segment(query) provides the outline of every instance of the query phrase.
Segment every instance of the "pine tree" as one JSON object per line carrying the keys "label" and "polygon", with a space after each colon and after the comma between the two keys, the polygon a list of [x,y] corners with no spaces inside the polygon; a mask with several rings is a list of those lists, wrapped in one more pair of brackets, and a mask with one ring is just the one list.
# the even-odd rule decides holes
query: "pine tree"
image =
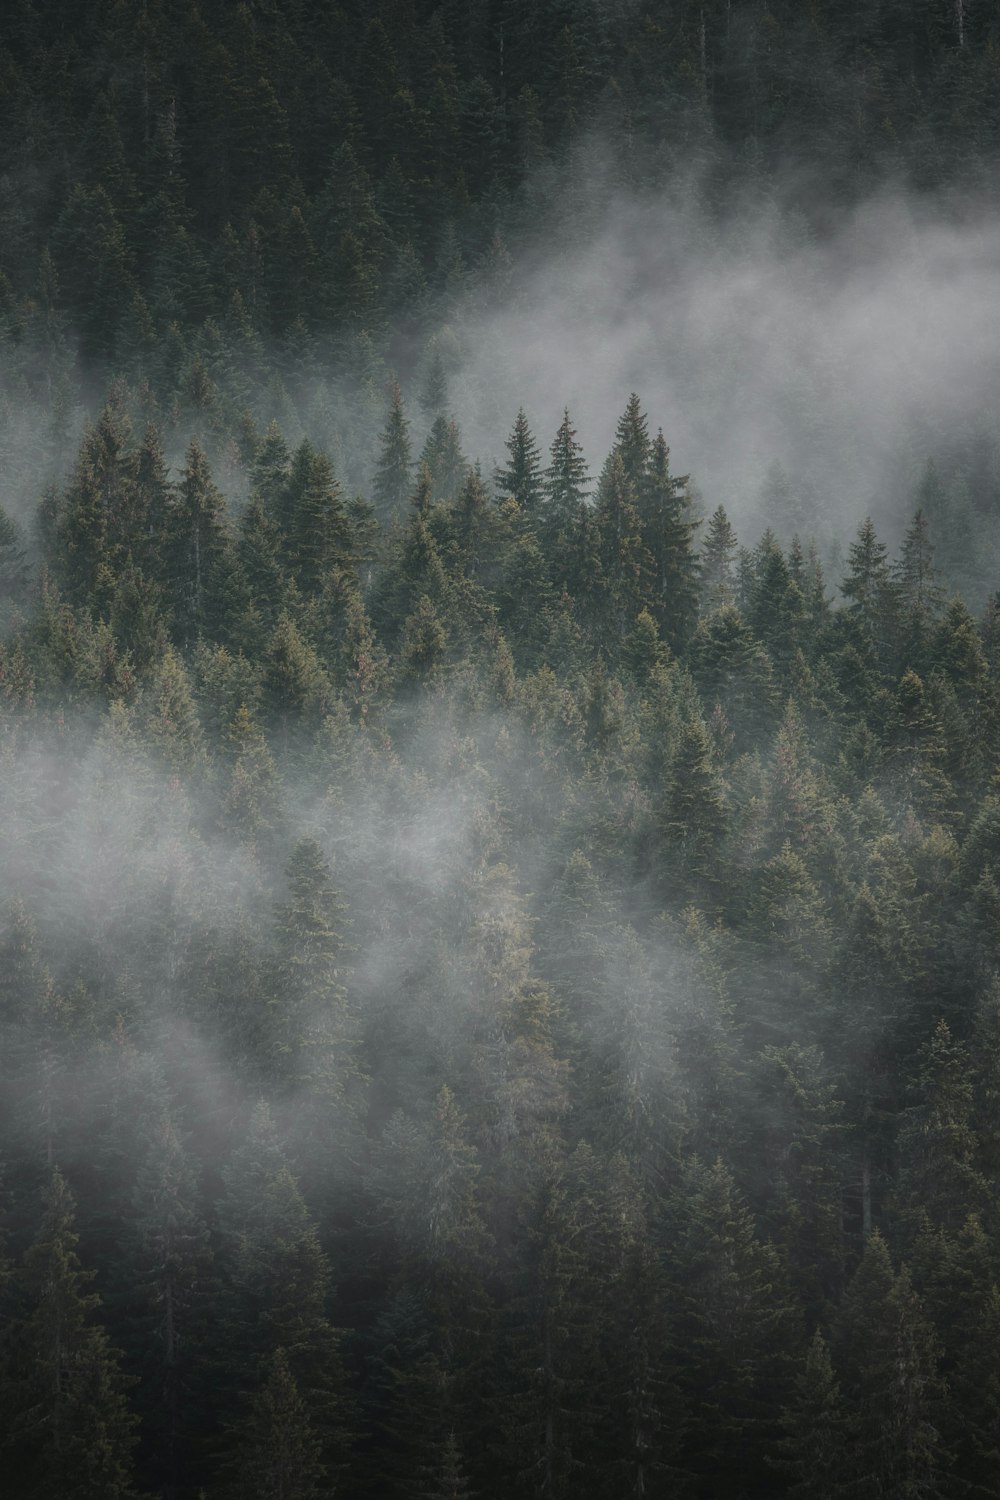
{"label": "pine tree", "polygon": [[268,724],[273,725],[286,744],[294,724],[319,716],[328,692],[328,682],[315,652],[303,638],[289,615],[283,614],[280,618],[263,659],[263,669],[261,682],[262,708]]}
{"label": "pine tree", "polygon": [[352,562],[352,538],[342,490],[329,459],[304,440],[294,454],[286,492],[288,557],[303,595],[308,598],[320,592],[327,574],[334,567],[344,567]]}
{"label": "pine tree", "polygon": [[833,1370],[829,1347],[818,1329],[809,1347],[803,1366],[797,1375],[793,1397],[784,1414],[785,1435],[781,1442],[783,1457],[774,1465],[786,1474],[791,1483],[787,1493],[796,1500],[833,1500],[837,1496],[851,1494],[848,1412]]}
{"label": "pine tree", "polygon": [[840,587],[848,602],[848,615],[858,625],[866,638],[881,652],[890,653],[894,637],[898,607],[896,587],[888,560],[887,548],[878,538],[870,516],[862,524],[849,550],[849,570]]}
{"label": "pine tree", "polygon": [[761,1242],[731,1174],[720,1160],[710,1167],[696,1161],[689,1164],[671,1211],[672,1240],[668,1260],[675,1315],[675,1335],[682,1360],[678,1375],[691,1410],[684,1460],[698,1475],[704,1493],[736,1491],[764,1482],[764,1453],[773,1448],[777,1416],[790,1383],[790,1358],[795,1331],[791,1300],[783,1284],[779,1257],[771,1246]]}
{"label": "pine tree", "polygon": [[131,1452],[135,1445],[135,1420],[129,1411],[118,1357],[102,1327],[93,1320],[101,1299],[85,1290],[93,1275],[83,1270],[77,1254],[73,1199],[60,1172],[54,1169],[43,1194],[43,1213],[35,1239],[25,1254],[21,1278],[27,1311],[13,1332],[13,1367],[8,1388],[13,1393],[8,1478],[25,1500],[62,1495],[81,1500],[130,1500],[135,1494],[131,1477]]}
{"label": "pine tree", "polygon": [[324,1491],[323,1445],[312,1424],[307,1404],[299,1394],[285,1350],[280,1348],[273,1354],[267,1376],[249,1398],[245,1417],[234,1426],[233,1437],[237,1448],[231,1466],[234,1472],[230,1493],[241,1500],[318,1500]]}
{"label": "pine tree", "polygon": [[273,1018],[272,1049],[279,1074],[287,1083],[305,1086],[331,1103],[341,1101],[352,1079],[357,1076],[357,1039],[344,984],[343,932],[344,906],[334,886],[330,866],[316,840],[306,837],[296,843],[285,869],[289,897],[276,911],[277,957],[282,978],[275,998],[280,997],[280,1009]]}
{"label": "pine tree", "polygon": [[282,533],[258,491],[253,497],[240,519],[236,558],[248,592],[248,608],[242,621],[235,622],[236,639],[255,655],[272,631],[287,595],[287,579],[281,562],[284,550]]}
{"label": "pine tree", "polygon": [[287,487],[290,469],[290,452],[276,422],[272,422],[258,448],[253,460],[251,475],[253,495],[259,497],[270,520],[287,532],[288,526]]}
{"label": "pine tree", "polygon": [[390,411],[381,437],[379,458],[374,478],[373,489],[377,516],[384,523],[402,516],[410,490],[413,463],[409,435],[409,423],[405,416],[400,387],[394,380],[390,387]]}
{"label": "pine tree", "polygon": [[903,633],[901,644],[901,665],[923,674],[927,668],[927,653],[934,625],[942,603],[942,591],[937,583],[933,563],[934,553],[927,519],[922,509],[917,511],[904,538],[899,558],[894,569]]}
{"label": "pine tree", "polygon": [[132,1277],[129,1293],[134,1308],[134,1337],[140,1344],[143,1375],[139,1396],[144,1408],[144,1432],[153,1471],[163,1475],[168,1496],[179,1493],[191,1472],[193,1453],[202,1432],[205,1402],[199,1358],[207,1343],[212,1284],[212,1261],[208,1231],[198,1212],[192,1164],[169,1113],[156,1111],[145,1136],[133,1192],[135,1245],[129,1258]]}
{"label": "pine tree", "polygon": [[72,600],[82,603],[100,602],[107,597],[123,558],[123,549],[133,484],[133,460],[128,448],[129,429],[120,412],[110,405],[104,408],[95,427],[86,432],[68,490],[63,498],[56,536],[58,554],[53,560]]}
{"label": "pine tree", "polygon": [[205,453],[197,442],[192,442],[174,501],[168,516],[166,549],[168,558],[169,600],[173,609],[175,631],[181,642],[188,642],[201,635],[211,634],[221,622],[224,592],[224,576],[229,544],[224,499],[212,479]]}
{"label": "pine tree", "polygon": [[702,613],[710,613],[735,602],[735,590],[733,563],[738,547],[738,541],[724,508],[720,504],[709,520],[700,560]]}
{"label": "pine tree", "polygon": [[771,661],[734,606],[728,605],[701,619],[692,638],[688,657],[693,677],[706,706],[721,704],[740,750],[757,743],[760,737],[775,722],[777,706]]}
{"label": "pine tree", "polygon": [[18,608],[24,600],[29,574],[25,553],[18,528],[0,506],[0,621],[6,620],[14,609]]}
{"label": "pine tree", "polygon": [[534,517],[542,503],[543,491],[540,454],[523,408],[519,408],[511,433],[505,443],[509,456],[507,464],[497,469],[494,476],[494,482],[499,495],[512,497],[526,514]]}
{"label": "pine tree", "polygon": [[638,394],[632,392],[616,428],[614,450],[620,458],[625,477],[636,496],[641,494],[650,461],[652,448],[648,433],[648,418],[642,410]]}
{"label": "pine tree", "polygon": [[172,774],[189,777],[203,766],[206,758],[204,736],[187,673],[180,659],[172,648],[166,647],[155,677],[149,686],[145,713],[147,734],[152,748]]}
{"label": "pine tree", "polygon": [[988,1202],[987,1184],[976,1166],[977,1143],[973,1123],[973,1091],[971,1061],[967,1047],[956,1041],[943,1019],[921,1052],[919,1071],[914,1083],[918,1101],[902,1115],[899,1137],[900,1173],[898,1191],[898,1212],[911,1223],[926,1218],[933,1224],[955,1234],[970,1214],[984,1210]]}
{"label": "pine tree", "polygon": [[627,473],[620,449],[612,450],[599,483],[595,513],[603,590],[601,606],[603,640],[607,648],[616,651],[629,623],[635,619],[645,604],[652,563],[643,541],[635,489]]}
{"label": "pine tree", "polygon": [[677,652],[685,644],[695,621],[698,604],[698,565],[693,546],[694,534],[700,522],[688,520],[687,476],[673,476],[669,466],[669,451],[661,428],[651,446],[647,468],[640,484],[638,499],[644,545],[651,560],[651,586],[657,619],[670,646]]}
{"label": "pine tree", "polygon": [[691,717],[683,727],[671,767],[670,780],[661,822],[664,844],[663,857],[669,880],[688,892],[704,891],[716,878],[727,822],[723,789],[713,764],[711,745],[703,720]]}
{"label": "pine tree", "polygon": [[939,1409],[943,1394],[938,1379],[938,1344],[905,1268],[894,1274],[886,1241],[876,1232],[869,1239],[842,1306],[836,1349],[851,1421],[848,1452],[853,1482],[873,1493],[902,1497],[915,1495],[940,1496],[947,1494],[946,1462],[939,1431]]}
{"label": "pine tree", "polygon": [[[267,1108],[263,1103],[255,1109],[244,1140],[224,1171],[225,1192],[219,1207],[221,1237],[218,1353],[222,1415],[230,1429],[229,1450],[236,1463],[245,1451],[244,1433],[237,1427],[241,1414],[235,1384],[240,1386],[255,1373],[265,1387],[282,1350],[311,1432],[318,1442],[324,1482],[329,1484],[347,1457],[347,1412],[338,1336],[329,1321],[330,1267]],[[271,1398],[280,1396],[298,1412],[294,1431],[296,1452],[316,1453],[286,1381],[279,1380]]]}
{"label": "pine tree", "polygon": [[587,465],[567,408],[550,449],[550,461],[544,475],[544,502],[540,510],[539,524],[543,545],[555,582],[561,586],[567,578],[569,540],[576,532],[580,512],[589,490]]}
{"label": "pine tree", "polygon": [[448,504],[454,500],[466,479],[469,466],[461,448],[461,438],[457,422],[442,415],[434,420],[419,459],[420,466],[426,465],[432,479],[434,499]]}

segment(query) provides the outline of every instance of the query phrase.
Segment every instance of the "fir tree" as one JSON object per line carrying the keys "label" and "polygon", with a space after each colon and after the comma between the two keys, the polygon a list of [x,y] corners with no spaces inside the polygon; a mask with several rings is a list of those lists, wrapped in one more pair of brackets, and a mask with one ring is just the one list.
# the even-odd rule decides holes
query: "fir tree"
{"label": "fir tree", "polygon": [[577,441],[576,431],[571,425],[569,412],[565,409],[562,421],[551,446],[549,465],[544,474],[544,503],[540,512],[540,529],[546,553],[550,559],[556,583],[562,583],[567,576],[567,560],[565,555],[571,538],[576,531],[580,510],[589,491],[588,472],[581,445]]}
{"label": "fir tree", "polygon": [[384,523],[402,515],[410,489],[413,463],[409,435],[409,424],[404,413],[401,389],[395,380],[390,387],[390,410],[380,441],[380,451],[373,486],[377,517]]}
{"label": "fir tree", "polygon": [[494,476],[494,482],[499,496],[511,496],[530,517],[537,512],[542,500],[543,491],[540,454],[523,409],[519,408],[512,430],[505,443],[509,457],[506,465],[497,469]]}
{"label": "fir tree", "polygon": [[85,1290],[93,1275],[83,1270],[77,1254],[73,1199],[60,1172],[54,1169],[43,1194],[43,1213],[34,1241],[25,1254],[22,1275],[26,1312],[14,1332],[10,1477],[27,1500],[59,1494],[87,1500],[130,1500],[135,1494],[131,1477],[131,1454],[135,1444],[135,1418],[130,1414],[118,1358],[103,1328],[93,1318],[101,1299]]}
{"label": "fir tree", "polygon": [[724,606],[733,604],[735,599],[733,563],[738,547],[737,538],[724,509],[720,504],[709,520],[701,556],[701,596],[703,613],[711,613]]}

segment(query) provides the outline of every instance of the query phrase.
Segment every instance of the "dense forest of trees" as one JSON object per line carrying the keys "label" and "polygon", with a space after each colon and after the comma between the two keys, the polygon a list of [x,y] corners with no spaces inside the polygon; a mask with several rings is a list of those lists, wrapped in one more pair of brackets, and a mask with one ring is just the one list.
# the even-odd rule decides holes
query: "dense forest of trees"
{"label": "dense forest of trees", "polygon": [[971,433],[952,481],[926,453],[899,544],[867,520],[834,555],[777,469],[766,530],[740,535],[719,495],[699,495],[640,396],[623,391],[611,450],[594,464],[569,409],[551,433],[522,408],[494,435],[499,464],[476,462],[457,421],[447,310],[462,295],[501,302],[552,201],[585,217],[596,140],[611,177],[655,189],[695,162],[708,206],[791,175],[790,199],[817,227],[890,173],[923,194],[991,193],[1000,125],[1000,19],[974,0],[814,3],[343,4],[10,3],[0,28],[0,1471],[17,1500],[567,1500],[571,1497],[944,1497],[1000,1494],[1000,582],[977,534],[1000,516],[996,456]]}

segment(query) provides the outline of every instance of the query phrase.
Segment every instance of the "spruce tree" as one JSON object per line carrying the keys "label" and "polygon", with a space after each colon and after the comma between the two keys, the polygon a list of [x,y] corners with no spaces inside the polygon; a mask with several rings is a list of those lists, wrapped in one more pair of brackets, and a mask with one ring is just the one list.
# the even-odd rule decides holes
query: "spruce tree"
{"label": "spruce tree", "polygon": [[246,1415],[235,1424],[232,1435],[236,1450],[230,1466],[234,1474],[227,1491],[237,1500],[318,1500],[324,1492],[323,1444],[311,1421],[308,1406],[299,1393],[285,1350],[279,1348],[273,1355],[264,1379],[246,1402]]}
{"label": "spruce tree", "polygon": [[518,411],[512,430],[505,443],[509,457],[507,463],[495,471],[494,482],[499,496],[510,496],[530,517],[535,515],[541,503],[543,491],[540,454],[522,406]]}
{"label": "spruce tree", "polygon": [[205,452],[197,442],[192,442],[167,521],[168,596],[173,612],[173,627],[179,642],[188,643],[200,636],[213,634],[222,622],[224,587],[229,544],[224,498],[213,482]]}
{"label": "spruce tree", "polygon": [[32,1244],[25,1253],[21,1275],[25,1312],[13,1330],[13,1359],[9,1382],[13,1407],[10,1419],[10,1453],[8,1477],[25,1500],[46,1500],[55,1494],[81,1500],[132,1500],[135,1494],[131,1474],[136,1420],[130,1413],[118,1357],[103,1327],[93,1318],[101,1299],[86,1289],[94,1274],[83,1270],[76,1249],[74,1201],[59,1170],[54,1168],[43,1193],[41,1221]]}
{"label": "spruce tree", "polygon": [[843,1303],[835,1347],[850,1412],[849,1462],[853,1483],[874,1493],[901,1497],[914,1495],[943,1496],[947,1494],[947,1460],[940,1437],[940,1411],[943,1394],[938,1376],[938,1342],[904,1268],[895,1274],[885,1240],[877,1232],[871,1236]]}
{"label": "spruce tree", "polygon": [[[245,1450],[245,1431],[239,1425],[244,1414],[239,1393],[253,1374],[265,1386],[276,1373],[275,1361],[282,1350],[311,1432],[318,1442],[324,1482],[330,1484],[347,1457],[347,1411],[338,1336],[329,1321],[330,1267],[266,1105],[260,1103],[254,1111],[244,1139],[223,1171],[225,1191],[219,1206],[221,1241],[219,1266],[222,1282],[218,1305],[219,1334],[216,1346],[219,1360],[221,1417],[231,1433],[226,1446],[237,1464]],[[297,1417],[296,1449],[314,1451],[304,1423]],[[287,1381],[271,1395],[294,1405]]]}
{"label": "spruce tree", "polygon": [[710,613],[735,601],[735,590],[733,563],[738,547],[738,540],[723,506],[719,505],[709,520],[701,554],[701,605],[703,613]]}
{"label": "spruce tree", "polygon": [[570,539],[576,532],[580,510],[589,491],[589,475],[583,452],[567,408],[550,449],[550,461],[544,475],[544,502],[540,512],[540,531],[545,551],[555,582],[562,585],[568,575],[568,561],[566,554]]}
{"label": "spruce tree", "polygon": [[696,618],[699,597],[698,564],[694,550],[694,534],[700,522],[689,520],[689,498],[687,492],[687,476],[675,476],[670,472],[668,448],[661,428],[652,443],[647,467],[637,494],[644,544],[651,561],[651,591],[656,617],[670,646],[677,652],[685,644]]}
{"label": "spruce tree", "polygon": [[782,1457],[774,1464],[791,1481],[787,1494],[797,1500],[830,1500],[853,1493],[850,1464],[848,1412],[833,1370],[829,1348],[821,1332],[817,1329],[796,1380],[792,1399],[784,1413],[785,1435],[781,1441]]}
{"label": "spruce tree", "polygon": [[390,387],[390,410],[380,441],[380,451],[373,484],[376,514],[384,524],[403,515],[410,490],[413,463],[409,434],[409,423],[404,414],[402,395],[398,382],[393,381]]}
{"label": "spruce tree", "polygon": [[351,532],[342,490],[329,459],[304,440],[293,456],[286,497],[287,513],[287,542],[289,561],[303,595],[307,598],[319,592],[329,571],[335,567],[343,567],[351,561]]}

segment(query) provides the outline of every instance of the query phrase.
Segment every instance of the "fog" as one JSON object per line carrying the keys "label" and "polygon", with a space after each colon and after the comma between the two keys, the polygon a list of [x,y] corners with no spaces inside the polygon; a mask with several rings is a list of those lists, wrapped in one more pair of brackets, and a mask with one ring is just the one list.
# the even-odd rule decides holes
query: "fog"
{"label": "fog", "polygon": [[676,472],[691,473],[710,509],[723,502],[739,524],[767,524],[755,515],[762,489],[776,463],[786,472],[798,496],[806,529],[843,532],[870,510],[894,531],[909,505],[916,477],[929,456],[941,457],[981,424],[991,426],[1000,395],[1000,224],[968,207],[960,213],[887,191],[821,232],[764,200],[710,221],[693,189],[682,185],[651,197],[612,195],[597,227],[575,234],[564,226],[547,239],[547,249],[514,265],[510,303],[485,313],[470,301],[455,314],[453,398],[469,449],[493,453],[521,403],[546,447],[567,404],[595,472],[612,442],[614,425],[630,389],[639,392],[653,422],[664,427]]}

